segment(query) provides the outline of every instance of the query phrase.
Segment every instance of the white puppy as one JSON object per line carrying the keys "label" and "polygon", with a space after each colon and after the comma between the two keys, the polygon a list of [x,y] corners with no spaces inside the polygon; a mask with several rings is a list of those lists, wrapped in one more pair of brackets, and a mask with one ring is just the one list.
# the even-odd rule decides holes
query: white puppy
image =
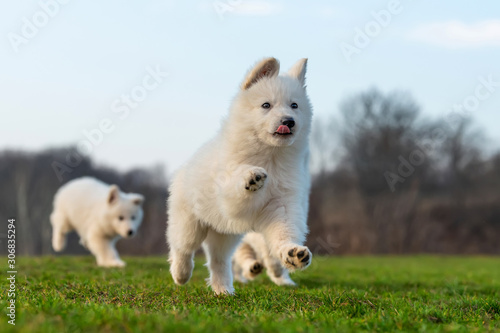
{"label": "white puppy", "polygon": [[272,256],[263,236],[261,234],[254,232],[250,232],[244,236],[243,240],[236,250],[233,256],[233,272],[235,279],[243,283],[253,280],[265,268],[268,276],[276,285],[296,285],[294,281],[290,278],[288,270],[283,267],[278,259]]}
{"label": "white puppy", "polygon": [[66,242],[66,234],[74,230],[80,235],[80,243],[87,248],[95,255],[99,266],[115,267],[122,267],[126,264],[120,259],[114,244],[122,237],[133,237],[141,223],[143,217],[142,204],[145,198],[139,194],[121,192],[117,185],[108,185],[91,177],[83,177],[69,182],[60,188],[54,197],[54,209],[51,215],[51,222],[53,229],[53,235],[52,242],[54,250],[58,252],[64,249]]}
{"label": "white puppy", "polygon": [[305,268],[311,263],[312,255],[308,248],[303,245],[308,230],[306,224],[310,183],[308,164],[309,135],[311,124],[312,110],[305,88],[306,59],[301,59],[285,74],[279,75],[279,62],[273,58],[266,58],[255,65],[246,76],[232,104],[229,114],[217,136],[202,147],[189,162],[176,175],[169,190],[167,240],[170,247],[170,271],[176,284],[185,284],[192,275],[194,253],[202,243],[207,257],[210,276],[208,282],[216,294],[234,294],[231,258],[243,234],[253,230],[262,233],[274,257],[279,258],[283,266],[291,270]]}

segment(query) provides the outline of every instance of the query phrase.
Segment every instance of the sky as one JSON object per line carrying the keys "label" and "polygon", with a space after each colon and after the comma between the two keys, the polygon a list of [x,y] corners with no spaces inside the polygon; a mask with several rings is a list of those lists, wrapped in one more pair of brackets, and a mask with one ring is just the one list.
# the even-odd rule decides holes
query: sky
{"label": "sky", "polygon": [[277,1],[249,0],[185,1],[117,1],[40,0],[36,1],[3,1],[0,14],[0,111],[2,122],[0,133],[0,149],[20,149],[32,151],[78,144],[96,163],[113,167],[123,171],[137,167],[149,167],[162,164],[170,174],[189,159],[205,141],[214,136],[247,70],[258,60],[271,56],[280,60],[282,70],[286,70],[300,58],[308,58],[307,84],[316,119],[339,117],[339,105],[348,97],[376,86],[383,92],[398,90],[410,92],[421,108],[423,114],[434,118],[447,116],[457,106],[464,105],[489,138],[488,145],[496,148],[500,139],[500,82],[500,45],[500,1],[432,1],[428,0],[354,1]]}

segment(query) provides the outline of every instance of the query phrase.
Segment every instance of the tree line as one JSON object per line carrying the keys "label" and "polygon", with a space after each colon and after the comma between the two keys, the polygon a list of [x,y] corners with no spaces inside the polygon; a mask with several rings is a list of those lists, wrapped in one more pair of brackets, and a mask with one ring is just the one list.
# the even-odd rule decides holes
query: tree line
{"label": "tree line", "polygon": [[[402,254],[407,253],[500,254],[500,153],[489,153],[487,140],[468,114],[453,110],[439,118],[433,119],[423,116],[418,105],[408,93],[396,92],[384,94],[374,88],[346,99],[340,106],[340,117],[317,118],[312,129],[311,148],[313,178],[310,201],[308,246],[316,253],[329,254]],[[74,147],[46,149],[40,152],[0,151],[0,214],[5,230],[0,230],[0,243],[6,244],[6,225],[9,218],[16,217],[17,233],[17,253],[21,255],[37,255],[52,254],[50,217],[53,197],[59,187],[69,180],[83,176],[92,176],[110,184],[117,184],[123,191],[140,193],[145,196],[144,219],[137,237],[118,242],[118,250],[125,255],[165,254],[166,205],[168,183],[162,166],[133,170],[123,173],[110,168],[97,165],[88,157],[82,157],[74,168],[66,169],[61,182],[54,167],[54,162],[63,161],[75,151]],[[83,254],[87,251],[78,244],[77,236],[73,233],[68,240],[68,245],[63,254]],[[6,246],[1,246],[0,253],[6,253]]]}
{"label": "tree line", "polygon": [[312,135],[313,165],[316,169],[311,194],[310,225],[312,229],[309,242],[317,247],[318,252],[329,253],[442,253],[465,254],[483,253],[487,254],[500,253],[498,242],[500,235],[500,154],[488,154],[487,139],[474,124],[472,118],[461,110],[451,110],[440,118],[432,119],[423,116],[417,104],[408,93],[396,92],[385,94],[373,89],[346,99],[340,110],[341,117],[317,122]]}

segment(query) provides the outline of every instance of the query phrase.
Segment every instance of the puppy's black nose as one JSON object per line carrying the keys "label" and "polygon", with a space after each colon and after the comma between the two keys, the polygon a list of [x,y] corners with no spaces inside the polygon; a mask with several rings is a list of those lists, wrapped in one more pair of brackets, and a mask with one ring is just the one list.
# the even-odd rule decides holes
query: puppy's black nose
{"label": "puppy's black nose", "polygon": [[295,122],[293,118],[286,118],[282,119],[282,124],[290,128],[293,128],[295,124]]}
{"label": "puppy's black nose", "polygon": [[127,234],[129,235],[127,236],[132,236],[133,234],[133,230],[129,230]]}

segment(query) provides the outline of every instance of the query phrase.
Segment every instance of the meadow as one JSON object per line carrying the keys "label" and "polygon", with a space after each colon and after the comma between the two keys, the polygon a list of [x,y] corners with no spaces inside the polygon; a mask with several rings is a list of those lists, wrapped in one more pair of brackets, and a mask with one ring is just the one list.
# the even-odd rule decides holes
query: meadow
{"label": "meadow", "polygon": [[[249,284],[236,283],[236,295],[215,297],[206,285],[207,269],[203,265],[203,258],[198,258],[192,280],[185,286],[179,287],[173,284],[165,257],[124,257],[128,267],[121,269],[99,269],[91,256],[19,257],[17,264],[18,273],[16,282],[18,290],[16,326],[9,325],[5,313],[0,322],[0,332],[224,332],[361,332],[365,331],[452,332],[469,332],[500,331],[500,257],[409,256],[314,257],[312,266],[291,276],[300,285],[294,288],[274,286],[264,274]],[[5,281],[0,305],[3,310],[7,307],[7,284]]]}

